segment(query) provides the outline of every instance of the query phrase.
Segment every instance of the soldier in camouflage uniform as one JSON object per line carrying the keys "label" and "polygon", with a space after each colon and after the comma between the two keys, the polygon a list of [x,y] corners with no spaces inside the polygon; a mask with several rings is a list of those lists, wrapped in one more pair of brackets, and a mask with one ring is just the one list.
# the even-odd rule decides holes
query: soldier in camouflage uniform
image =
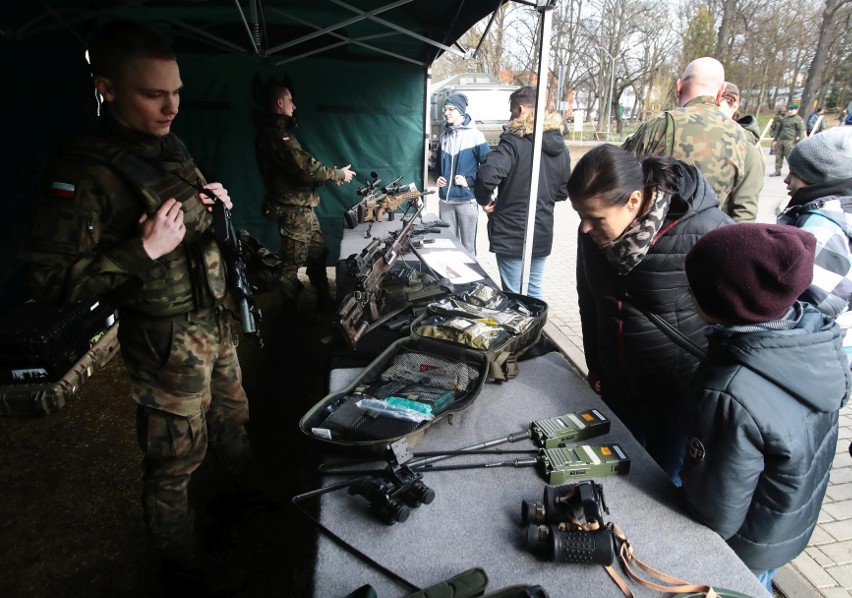
{"label": "soldier in camouflage uniform", "polygon": [[224,263],[212,233],[211,198],[199,192],[201,186],[231,207],[227,191],[218,183],[207,183],[180,140],[169,131],[178,110],[181,80],[174,53],[154,32],[134,23],[116,22],[104,25],[89,44],[94,86],[106,102],[94,132],[65,146],[52,160],[37,200],[37,213],[23,257],[30,263],[29,277],[35,297],[60,304],[95,295],[108,297],[120,310],[119,340],[137,410],[138,443],[144,454],[142,506],[145,522],[161,557],[167,582],[200,569],[187,490],[192,473],[201,464],[208,448],[237,481],[253,479],[251,452],[246,429],[248,405],[226,308],[228,301]]}
{"label": "soldier in camouflage uniform", "polygon": [[760,191],[762,190],[764,169],[762,154],[738,124],[725,116],[719,109],[719,101],[725,89],[725,75],[721,63],[707,56],[689,63],[677,84],[677,92],[680,108],[668,111],[646,122],[623,144],[623,148],[637,156],[650,155],[667,155],[696,166],[715,190],[723,211],[739,222],[755,221]]}
{"label": "soldier in camouflage uniform", "polygon": [[775,164],[775,172],[769,176],[781,176],[781,171],[785,157],[789,156],[795,146],[800,140],[804,138],[805,126],[803,119],[798,114],[799,105],[795,103],[788,105],[787,114],[779,123],[773,135],[773,140],[772,147],[774,151],[776,159]]}
{"label": "soldier in camouflage uniform", "polygon": [[263,206],[263,214],[278,223],[281,240],[281,289],[287,309],[292,313],[296,312],[302,285],[298,278],[298,267],[306,266],[307,274],[317,294],[317,308],[322,311],[333,309],[334,302],[330,295],[326,271],[327,247],[314,210],[320,200],[317,188],[327,182],[335,182],[339,185],[350,182],[355,175],[350,165],[340,168],[324,166],[302,147],[294,135],[296,124],[293,114],[296,108],[290,89],[272,84],[268,91],[270,105],[268,113],[258,113],[258,134],[256,140],[256,154],[260,170],[268,191]]}

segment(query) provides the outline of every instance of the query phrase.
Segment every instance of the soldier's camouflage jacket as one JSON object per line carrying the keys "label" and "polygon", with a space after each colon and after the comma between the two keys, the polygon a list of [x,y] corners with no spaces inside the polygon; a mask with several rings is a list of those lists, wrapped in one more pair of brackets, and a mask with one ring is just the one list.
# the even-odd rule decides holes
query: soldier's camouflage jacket
{"label": "soldier's camouflage jacket", "polygon": [[728,214],[737,221],[752,221],[756,219],[759,195],[763,185],[764,163],[762,154],[739,125],[719,111],[715,99],[709,96],[699,96],[691,100],[683,107],[668,111],[646,122],[623,144],[623,148],[637,156],[650,155],[667,155],[696,166],[712,186],[720,201],[722,211]]}
{"label": "soldier's camouflage jacket", "polygon": [[284,206],[315,207],[319,202],[317,188],[327,182],[343,181],[345,177],[344,172],[338,168],[324,166],[309,153],[302,148],[294,134],[295,121],[291,116],[267,113],[260,113],[256,116],[258,128],[256,140],[256,152],[259,168],[267,190],[266,200],[264,204],[264,214],[273,219],[277,219],[276,205]]}
{"label": "soldier's camouflage jacket", "polygon": [[[203,185],[205,181],[180,140],[172,134],[162,138],[139,134],[118,124],[106,113],[93,134],[64,146],[48,167],[36,203],[36,213],[30,237],[22,253],[23,259],[29,263],[29,280],[35,297],[56,303],[64,303],[91,296],[107,296],[120,310],[145,316],[166,317],[211,307],[224,299],[226,292],[224,264],[212,233],[212,219],[192,185]],[[174,251],[153,261],[143,249],[139,220],[144,213],[151,217],[164,201],[173,197],[182,203],[186,233],[183,241]]]}
{"label": "soldier's camouflage jacket", "polygon": [[805,128],[803,119],[797,114],[784,116],[781,120],[774,134],[774,139],[781,141],[793,141],[797,142],[804,138],[804,134]]}

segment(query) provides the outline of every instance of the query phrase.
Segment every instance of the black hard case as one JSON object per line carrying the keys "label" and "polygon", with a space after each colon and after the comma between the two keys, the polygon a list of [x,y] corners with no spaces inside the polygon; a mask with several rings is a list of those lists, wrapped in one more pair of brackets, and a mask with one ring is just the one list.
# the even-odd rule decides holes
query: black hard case
{"label": "black hard case", "polygon": [[[383,452],[389,444],[404,437],[408,438],[409,444],[414,447],[428,428],[448,417],[467,409],[479,394],[486,381],[489,366],[486,354],[463,347],[431,339],[404,338],[393,343],[371,363],[349,384],[345,388],[328,395],[310,409],[300,421],[299,426],[303,433],[318,440],[334,445],[377,452]],[[320,426],[328,414],[326,408],[336,404],[343,397],[352,393],[357,387],[368,385],[380,379],[381,375],[393,361],[395,356],[403,351],[413,351],[465,363],[475,368],[479,375],[477,381],[461,396],[455,398],[453,404],[430,421],[424,422],[415,429],[391,437],[368,440],[327,439],[316,435],[311,430]]]}
{"label": "black hard case", "polygon": [[0,383],[56,382],[61,379],[71,367],[89,351],[100,335],[117,321],[117,310],[102,299],[94,298],[77,302],[61,308],[35,301],[29,301],[8,313],[0,321]]}
{"label": "black hard case", "polygon": [[118,325],[114,325],[75,363],[69,369],[58,381],[23,384],[0,385],[0,415],[9,416],[31,416],[46,415],[60,410],[89,378],[97,371],[106,365],[119,349],[117,334]]}

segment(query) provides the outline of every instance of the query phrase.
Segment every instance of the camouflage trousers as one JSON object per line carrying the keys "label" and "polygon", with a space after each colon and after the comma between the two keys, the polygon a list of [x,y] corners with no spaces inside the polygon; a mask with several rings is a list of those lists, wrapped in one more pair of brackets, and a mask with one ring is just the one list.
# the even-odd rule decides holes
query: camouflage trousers
{"label": "camouflage trousers", "polygon": [[162,556],[172,559],[194,551],[194,515],[188,501],[188,487],[192,473],[201,465],[208,448],[217,463],[236,479],[253,468],[248,436],[245,427],[249,414],[247,398],[242,386],[242,375],[228,320],[221,311],[208,310],[206,314],[157,319],[122,315],[119,332],[122,353],[131,381],[131,393],[137,404],[137,441],[144,454],[142,503],[145,522],[156,547]]}
{"label": "camouflage trousers", "polygon": [[329,287],[326,271],[326,263],[328,251],[319,223],[313,208],[305,206],[281,206],[279,210],[279,231],[281,238],[281,247],[280,256],[282,264],[280,275],[281,291],[286,301],[297,302],[302,285],[298,278],[298,269],[302,266],[306,266],[307,274],[318,295],[327,295]]}
{"label": "camouflage trousers", "polygon": [[785,158],[789,156],[795,146],[795,140],[778,140],[775,149],[775,172],[780,174],[782,169]]}

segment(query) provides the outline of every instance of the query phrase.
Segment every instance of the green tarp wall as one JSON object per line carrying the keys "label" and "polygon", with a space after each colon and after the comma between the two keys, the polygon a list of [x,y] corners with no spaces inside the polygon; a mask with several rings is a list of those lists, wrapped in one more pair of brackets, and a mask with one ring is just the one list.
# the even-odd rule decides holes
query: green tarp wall
{"label": "green tarp wall", "polygon": [[[172,130],[182,138],[209,179],[223,182],[234,201],[233,215],[236,226],[246,228],[272,249],[278,250],[276,223],[263,218],[259,210],[265,193],[254,157],[254,104],[252,86],[256,76],[282,78],[285,74],[292,80],[300,143],[324,164],[342,166],[350,162],[358,175],[351,185],[321,187],[318,214],[329,245],[330,265],[336,261],[343,224],[342,213],[359,199],[355,191],[375,170],[386,183],[402,174],[404,182],[420,183],[424,154],[425,67],[387,58],[351,60],[328,58],[305,58],[275,69],[247,56],[227,54],[178,54],[184,86],[181,108]],[[26,292],[21,264],[14,258],[26,235],[41,169],[58,143],[85,130],[95,118],[95,99],[79,40],[63,31],[54,36],[0,46],[0,53],[8,85],[2,97],[7,149],[0,173],[7,184],[5,197],[6,217],[0,219],[0,250],[5,257],[0,268],[0,311],[25,299]]]}

